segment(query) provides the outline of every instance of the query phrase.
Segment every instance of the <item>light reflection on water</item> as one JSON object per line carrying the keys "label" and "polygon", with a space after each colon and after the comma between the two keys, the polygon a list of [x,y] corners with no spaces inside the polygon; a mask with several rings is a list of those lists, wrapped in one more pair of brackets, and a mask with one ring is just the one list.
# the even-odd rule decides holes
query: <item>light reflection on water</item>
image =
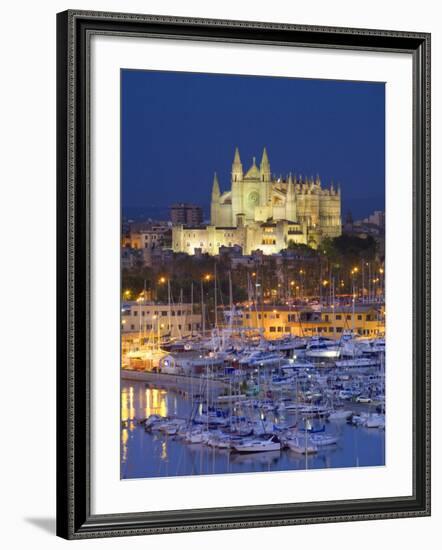
{"label": "light reflection on water", "polygon": [[[358,428],[345,424],[326,423],[326,433],[339,433],[340,439],[338,445],[321,450],[316,455],[300,456],[289,450],[251,454],[239,454],[199,444],[189,445],[174,437],[156,433],[146,433],[136,420],[151,415],[189,417],[192,404],[180,395],[165,390],[146,388],[143,382],[130,382],[122,381],[121,392],[121,479],[136,478],[212,474],[257,472],[320,468],[380,466],[385,464],[384,430]],[[292,422],[295,418],[288,416],[287,421]]]}

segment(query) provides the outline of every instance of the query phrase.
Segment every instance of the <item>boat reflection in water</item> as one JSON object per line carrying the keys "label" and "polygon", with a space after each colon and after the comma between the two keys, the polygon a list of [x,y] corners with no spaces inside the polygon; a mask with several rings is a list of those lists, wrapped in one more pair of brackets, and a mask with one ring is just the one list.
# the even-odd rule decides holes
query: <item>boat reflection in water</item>
{"label": "boat reflection in water", "polygon": [[[188,427],[179,423],[195,414],[195,404],[191,399],[175,391],[156,388],[147,388],[144,382],[123,380],[121,386],[121,479],[194,475],[297,470],[351,467],[380,466],[385,464],[384,428],[371,429],[365,425],[349,423],[345,417],[342,421],[325,422],[323,417],[310,420],[307,429],[314,432],[308,442],[316,442],[315,452],[303,452],[302,447],[308,440],[301,434],[297,435],[297,445],[291,443],[292,450],[283,436],[290,437],[290,431],[285,430],[275,435],[281,442],[281,449],[250,453],[235,452],[234,448],[224,448],[216,442],[225,435],[211,423],[211,440],[190,444],[185,438]],[[294,407],[265,412],[267,420],[271,419],[275,426],[294,426],[298,420],[299,408]],[[201,419],[201,424],[191,429],[207,431],[208,423],[215,421],[200,406],[195,417]],[[157,429],[146,429],[141,421],[151,416]],[[337,442],[331,445],[321,444],[332,440],[331,436],[336,436]],[[361,411],[367,405],[357,405]],[[177,419],[175,427],[169,424]]]}

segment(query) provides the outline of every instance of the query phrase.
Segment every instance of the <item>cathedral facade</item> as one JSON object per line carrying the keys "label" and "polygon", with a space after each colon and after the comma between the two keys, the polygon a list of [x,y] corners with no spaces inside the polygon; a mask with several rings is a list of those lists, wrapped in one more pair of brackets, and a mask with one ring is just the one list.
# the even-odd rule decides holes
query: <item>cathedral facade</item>
{"label": "cathedral facade", "polygon": [[338,237],[341,233],[341,192],[331,184],[329,188],[322,188],[319,177],[307,179],[289,174],[285,177],[276,177],[272,175],[268,156],[265,147],[258,167],[254,157],[251,167],[244,172],[238,148],[236,148],[232,165],[230,190],[221,193],[218,179],[215,172],[212,189],[210,225],[205,227],[189,227],[178,225],[173,228],[172,245],[174,251],[192,254],[197,250],[203,253],[217,254],[221,246],[241,245],[244,254],[249,254],[254,250],[261,250],[266,254],[274,254],[287,247],[291,241],[316,248],[325,237]]}

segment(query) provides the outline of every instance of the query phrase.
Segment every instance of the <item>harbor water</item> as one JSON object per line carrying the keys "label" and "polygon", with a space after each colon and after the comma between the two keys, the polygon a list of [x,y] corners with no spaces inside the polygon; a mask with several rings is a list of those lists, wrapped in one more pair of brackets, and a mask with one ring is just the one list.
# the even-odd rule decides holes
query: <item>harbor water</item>
{"label": "harbor water", "polygon": [[[188,395],[173,388],[156,388],[142,381],[130,380],[121,380],[121,478],[125,479],[236,473],[263,472],[314,469],[384,466],[385,462],[385,430],[352,425],[344,421],[334,422],[315,420],[314,423],[319,427],[325,426],[325,434],[340,436],[337,445],[321,447],[315,455],[300,455],[288,449],[258,453],[242,454],[204,444],[189,444],[177,437],[158,432],[146,432],[139,420],[154,414],[164,417],[188,418],[194,404]],[[285,412],[280,419],[289,424],[295,421],[295,414]],[[354,404],[358,411],[368,410],[368,406]]]}

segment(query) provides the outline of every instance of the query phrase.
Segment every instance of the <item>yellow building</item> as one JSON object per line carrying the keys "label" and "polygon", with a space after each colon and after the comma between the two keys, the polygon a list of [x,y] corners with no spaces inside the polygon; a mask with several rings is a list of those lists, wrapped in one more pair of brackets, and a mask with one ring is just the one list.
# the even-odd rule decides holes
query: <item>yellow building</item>
{"label": "yellow building", "polygon": [[137,339],[141,336],[143,339],[156,338],[159,333],[160,336],[185,337],[201,330],[201,314],[193,311],[191,304],[165,304],[135,302],[127,302],[123,304],[121,318],[121,328],[123,340],[125,341]]}
{"label": "yellow building", "polygon": [[350,307],[323,308],[320,312],[310,308],[296,309],[286,306],[266,306],[257,309],[251,308],[243,311],[243,326],[262,330],[265,338],[270,339],[281,338],[285,336],[292,335],[303,337],[317,335],[321,335],[325,337],[339,339],[344,331],[352,330],[356,335],[366,337],[383,337],[385,333],[385,312],[383,306],[359,305],[354,308]]}
{"label": "yellow building", "polygon": [[205,228],[176,225],[172,233],[172,247],[175,252],[185,252],[193,255],[198,248],[202,253],[217,254],[221,246],[241,245],[244,254],[249,254],[254,250],[260,249],[266,254],[277,253],[291,242],[310,245],[315,249],[324,237],[338,237],[341,233],[341,192],[331,184],[330,188],[323,188],[318,175],[315,179],[292,176],[276,177],[272,175],[266,149],[264,148],[259,168],[254,157],[251,167],[244,173],[238,149],[235,152],[231,175],[230,190],[221,193],[216,172],[213,181],[211,203],[211,224]]}

